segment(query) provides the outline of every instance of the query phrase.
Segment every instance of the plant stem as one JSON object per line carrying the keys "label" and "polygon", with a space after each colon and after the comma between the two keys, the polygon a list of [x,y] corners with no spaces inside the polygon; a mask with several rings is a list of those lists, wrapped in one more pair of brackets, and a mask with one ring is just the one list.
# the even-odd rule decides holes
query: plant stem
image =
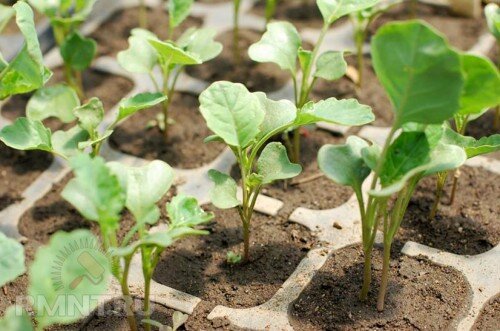
{"label": "plant stem", "polygon": [[[500,130],[500,105],[497,105],[495,114],[494,123],[494,128],[498,130],[499,128]],[[497,54],[498,52],[497,59],[497,68],[500,72],[500,39],[497,39]]]}
{"label": "plant stem", "polygon": [[363,284],[361,292],[359,297],[361,301],[366,301],[370,287],[371,283],[371,261],[372,247],[371,247],[367,250],[365,250],[364,255],[365,253],[364,260],[364,269]]}
{"label": "plant stem", "polygon": [[147,9],[144,0],[140,0],[139,15],[139,24],[140,28],[146,29],[148,28],[147,15]]}
{"label": "plant stem", "polygon": [[358,88],[362,88],[364,67],[364,62],[363,49],[365,38],[365,33],[362,28],[358,28],[355,34],[356,47],[357,55],[358,77],[358,82],[357,80],[356,84]]}
{"label": "plant stem", "polygon": [[233,58],[235,66],[239,65],[241,61],[241,55],[239,49],[239,11],[241,3],[241,0],[233,0],[234,2],[233,23]]}
{"label": "plant stem", "polygon": [[381,283],[379,294],[377,302],[377,310],[379,311],[383,311],[384,309],[385,297],[387,291],[388,279],[390,264],[390,258],[391,242],[386,242],[384,239],[384,248],[383,265]]}
{"label": "plant stem", "polygon": [[122,293],[124,297],[126,313],[129,326],[131,331],[137,331],[137,326],[134,314],[133,307],[133,301],[131,297],[128,285],[128,276],[131,263],[132,256],[125,258],[125,264],[122,278],[121,282],[121,287]]}
{"label": "plant stem", "polygon": [[250,224],[246,222],[243,222],[243,229],[244,247],[243,262],[245,263],[249,261],[250,257],[249,249],[250,243]]}
{"label": "plant stem", "polygon": [[276,4],[278,0],[266,0],[265,16],[266,18],[266,25],[270,22],[274,15],[276,10]]}
{"label": "plant stem", "polygon": [[447,178],[447,172],[437,173],[436,193],[435,196],[435,200],[430,212],[429,217],[432,221],[435,218],[440,202],[442,198],[442,195]]}
{"label": "plant stem", "polygon": [[454,202],[456,193],[457,186],[458,184],[458,180],[461,174],[460,169],[456,169],[454,172],[454,176],[452,189],[450,197],[450,204],[451,206]]}
{"label": "plant stem", "polygon": [[[148,274],[144,276],[145,285],[144,292],[144,319],[150,319],[151,315],[150,308],[150,296],[151,280],[151,276],[152,275]],[[151,329],[150,325],[147,322],[144,327],[145,331],[150,331]]]}

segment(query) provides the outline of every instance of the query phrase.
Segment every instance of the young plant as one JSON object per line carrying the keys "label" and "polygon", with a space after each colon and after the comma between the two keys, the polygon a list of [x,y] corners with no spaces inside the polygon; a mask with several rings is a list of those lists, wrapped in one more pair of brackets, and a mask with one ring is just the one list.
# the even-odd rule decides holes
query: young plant
{"label": "young plant", "polygon": [[200,110],[214,136],[207,137],[206,141],[222,141],[230,147],[236,157],[241,175],[242,195],[241,202],[237,197],[237,183],[232,177],[215,170],[209,170],[209,176],[215,185],[210,194],[212,202],[216,207],[222,209],[237,208],[243,226],[244,249],[242,259],[235,254],[228,255],[233,262],[248,262],[250,258],[250,243],[251,221],[258,196],[264,186],[278,180],[293,178],[301,172],[301,166],[289,161],[286,148],[279,142],[266,143],[273,137],[295,127],[312,124],[322,121],[344,125],[362,125],[375,120],[370,107],[362,105],[353,99],[345,100],[330,99],[316,103],[310,102],[298,110],[289,100],[272,101],[262,92],[250,93],[244,85],[228,82],[215,82],[200,95]]}
{"label": "young plant", "polygon": [[81,25],[86,19],[91,12],[94,4],[96,0],[89,0],[85,1],[77,0],[56,0],[52,1],[42,0],[29,0],[30,4],[37,9],[37,11],[49,18],[52,28],[57,46],[59,47],[61,56],[64,62],[64,72],[66,81],[77,93],[81,100],[85,99],[82,77],[82,72],[89,67],[96,53],[96,43],[93,39],[82,36],[78,30]]}
{"label": "young plant", "polygon": [[[123,68],[132,73],[148,74],[157,92],[162,94],[168,98],[162,103],[162,117],[157,120],[159,127],[163,132],[166,141],[168,139],[169,111],[178,78],[186,66],[201,64],[214,58],[222,51],[222,45],[214,40],[216,31],[208,28],[190,28],[184,32],[180,38],[175,42],[170,40],[164,41],[159,40],[157,36],[151,32],[141,29],[133,29],[129,41],[129,48],[119,53],[117,57],[118,61]],[[155,67],[159,67],[162,75],[162,85],[158,83],[154,75],[154,71]],[[183,21],[178,16],[176,22]],[[186,15],[181,15],[185,18]]]}
{"label": "young plant", "polygon": [[[150,300],[151,280],[155,269],[165,249],[181,238],[192,235],[203,235],[209,233],[195,228],[200,225],[208,222],[213,218],[213,214],[204,212],[194,198],[178,194],[165,206],[169,221],[163,220],[163,224],[159,225],[161,214],[157,205],[170,188],[174,177],[172,167],[161,161],[154,161],[142,167],[130,167],[114,162],[106,164],[101,157],[91,158],[83,153],[70,160],[75,176],[67,185],[61,195],[69,202],[87,219],[99,223],[104,249],[110,252],[111,257],[112,273],[120,284],[126,305],[128,323],[132,331],[137,330],[137,323],[134,316],[133,305],[128,283],[128,277],[133,256],[138,252],[141,258],[144,281],[144,320],[151,321]],[[120,241],[117,236],[124,207],[134,216],[135,224]],[[148,322],[144,325],[145,330],[149,330],[152,323]],[[148,230],[152,225],[158,225],[155,232]]]}
{"label": "young plant", "polygon": [[[491,3],[486,6],[484,11],[489,29],[493,36],[495,37],[498,51],[500,55],[500,8],[496,3]],[[496,129],[500,129],[500,107],[497,105],[496,112],[496,117],[495,115],[494,125]],[[497,54],[497,67],[500,71],[500,58]]]}
{"label": "young plant", "polygon": [[[362,139],[355,137],[349,137],[346,144],[341,146],[327,145],[321,148],[318,157],[319,166],[328,177],[339,184],[352,186],[358,200],[362,226],[362,237],[364,256],[364,279],[360,299],[366,301],[371,283],[371,257],[377,231],[382,226],[384,247],[382,277],[377,304],[378,310],[383,310],[388,280],[391,245],[403,219],[411,197],[419,181],[424,177],[440,172],[457,168],[465,162],[466,156],[462,148],[448,143],[443,139],[444,131],[443,123],[453,117],[459,110],[463,81],[459,54],[452,50],[444,39],[426,24],[416,21],[387,24],[378,31],[372,42],[372,54],[375,70],[394,107],[394,122],[383,148],[375,144],[370,145]],[[363,195],[362,184],[373,171],[372,178],[367,197]]]}
{"label": "young plant", "polygon": [[[312,51],[306,50],[301,47],[302,43],[300,36],[295,27],[287,22],[274,22],[267,25],[267,29],[260,41],[250,46],[248,53],[251,59],[258,62],[271,62],[277,64],[281,69],[289,72],[294,83],[295,106],[300,109],[310,100],[309,95],[317,79],[336,80],[345,74],[347,65],[343,57],[343,52],[327,51],[319,55],[325,37],[330,27],[337,19],[354,12],[373,6],[379,0],[367,0],[342,2],[322,0],[316,0],[324,20],[324,24],[317,42]],[[300,127],[296,127],[293,132],[293,141],[290,141],[288,133],[285,134],[284,139],[287,143],[293,162],[300,162]]]}
{"label": "young plant", "polygon": [[[461,59],[465,82],[460,101],[460,109],[454,116],[454,120],[456,132],[448,132],[452,129],[447,128],[447,136],[450,140],[450,143],[454,143],[466,149],[467,157],[470,158],[492,152],[500,149],[500,135],[496,134],[488,137],[484,137],[477,141],[471,137],[464,137],[468,123],[480,117],[491,108],[500,105],[500,75],[498,70],[488,59],[470,54],[462,54]],[[442,172],[437,174],[436,198],[430,212],[430,218],[434,220],[440,202],[446,181],[448,176],[448,172]],[[452,191],[450,197],[450,205],[454,202],[460,171],[459,169],[454,171]],[[473,152],[468,149],[474,148]]]}
{"label": "young plant", "polygon": [[[0,132],[0,140],[8,146],[18,150],[41,150],[52,153],[67,159],[80,152],[89,149],[92,156],[99,155],[103,143],[113,132],[115,128],[120,122],[138,111],[151,107],[164,101],[166,97],[158,93],[143,93],[120,101],[118,113],[114,121],[102,130],[104,115],[103,103],[98,98],[91,98],[85,105],[80,105],[80,101],[73,89],[65,85],[56,85],[40,89],[34,94],[28,103],[26,112],[28,116],[17,118],[13,124],[5,126]],[[53,132],[48,128],[41,121],[49,117],[55,117],[64,123],[77,122],[75,126],[65,131],[59,130]]]}
{"label": "young plant", "polygon": [[271,21],[275,14],[278,1],[279,0],[266,0],[265,12],[266,26]]}

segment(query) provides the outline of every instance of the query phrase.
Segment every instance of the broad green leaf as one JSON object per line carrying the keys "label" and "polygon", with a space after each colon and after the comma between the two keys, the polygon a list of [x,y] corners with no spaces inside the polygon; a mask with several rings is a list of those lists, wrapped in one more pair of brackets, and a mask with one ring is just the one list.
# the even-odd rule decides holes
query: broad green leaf
{"label": "broad green leaf", "polygon": [[340,78],[346,74],[347,68],[347,64],[344,58],[343,52],[333,51],[329,51],[322,54],[318,59],[316,65],[316,70],[314,76],[327,80],[332,81]]}
{"label": "broad green leaf", "polygon": [[265,113],[257,96],[249,92],[243,84],[220,81],[212,84],[206,90],[202,92],[199,98],[200,102],[200,110],[207,123],[207,125],[213,132],[224,140],[228,145],[246,148],[259,133],[259,128],[265,118]]}
{"label": "broad green leaf", "polygon": [[267,24],[267,29],[260,41],[250,46],[248,53],[250,58],[257,62],[269,62],[276,63],[281,69],[290,71],[294,76],[296,72],[297,59],[299,48],[301,45],[301,39],[295,27],[291,24],[287,22],[275,22]]}
{"label": "broad green leaf", "polygon": [[332,97],[326,100],[323,100],[315,104],[311,102],[305,105],[300,111],[296,119],[295,124],[297,126],[301,126],[316,123],[322,121],[341,125],[352,126],[363,125],[372,122],[375,118],[370,107],[359,103],[356,99],[350,99],[338,100]]}
{"label": "broad green leaf", "polygon": [[17,241],[13,239],[7,237],[0,231],[0,271],[1,269],[0,278],[0,287],[14,280],[25,272],[25,266],[24,249],[22,245]]}
{"label": "broad green leaf", "polygon": [[65,64],[69,65],[74,69],[78,71],[82,71],[89,67],[96,54],[97,49],[97,45],[95,41],[91,38],[86,38],[82,36],[79,32],[75,32],[67,37],[62,44],[60,49],[61,55],[64,60]]}
{"label": "broad green leaf", "polygon": [[459,109],[459,103],[463,85],[460,57],[436,31],[426,24],[419,21],[390,23],[380,28],[372,41],[372,52],[374,67],[380,81],[386,90],[393,104],[395,113],[395,126],[399,127],[408,122],[414,122],[426,124],[440,124],[454,115]]}
{"label": "broad green leaf", "polygon": [[15,9],[10,6],[0,4],[0,32],[2,32],[5,27],[6,27],[10,20],[15,14]]}
{"label": "broad green leaf", "polygon": [[184,49],[191,54],[195,55],[203,62],[209,61],[214,58],[220,54],[223,48],[222,44],[214,40],[217,33],[216,29],[208,28],[196,28],[192,27],[185,31],[182,35],[177,42],[178,46]]}
{"label": "broad green leaf", "polygon": [[461,166],[466,162],[467,156],[463,148],[454,145],[448,144],[440,143],[432,150],[431,157],[431,161],[425,170],[424,175],[426,176],[459,168]]}
{"label": "broad green leaf", "polygon": [[161,93],[141,93],[129,98],[122,99],[119,104],[119,111],[117,121],[123,120],[125,118],[132,115],[137,112],[144,109],[150,108],[166,100],[168,96],[165,96]]}
{"label": "broad green leaf", "polygon": [[70,164],[76,177],[71,179],[62,192],[61,196],[75,207],[86,219],[98,222],[100,226],[110,229],[117,229],[121,211],[122,211],[125,204],[125,194],[118,179],[106,165],[103,159],[99,157],[92,158],[85,154],[80,154],[70,160]]}
{"label": "broad green leaf", "polygon": [[66,131],[59,130],[53,133],[51,139],[53,150],[60,155],[62,155],[67,158],[75,156],[81,151],[79,144],[89,139],[89,133],[77,126],[75,126],[70,129]]}
{"label": "broad green leaf", "polygon": [[162,64],[163,65],[188,65],[201,64],[202,60],[195,54],[185,51],[174,44],[170,42],[165,42],[153,39],[149,39],[148,41],[152,47],[156,50]]}
{"label": "broad green leaf", "polygon": [[499,4],[491,3],[486,6],[484,11],[489,29],[492,34],[494,35],[497,40],[500,39],[500,7],[497,5]]}
{"label": "broad green leaf", "polygon": [[9,147],[20,150],[37,150],[52,151],[51,136],[51,131],[44,126],[42,122],[22,117],[21,118],[17,118],[13,124],[5,126],[0,132],[0,140],[4,142]]}
{"label": "broad green leaf", "polygon": [[73,113],[73,109],[80,106],[80,101],[77,94],[71,87],[63,84],[59,84],[54,86],[44,87],[36,91],[36,92],[30,99],[27,105],[26,111],[28,119],[41,121],[50,117],[55,117],[65,123],[73,122],[76,118]]}
{"label": "broad green leaf", "polygon": [[68,324],[74,322],[87,315],[98,305],[97,296],[103,294],[108,288],[110,272],[110,263],[105,253],[101,251],[100,245],[96,237],[89,230],[76,230],[70,233],[58,232],[52,236],[49,245],[39,248],[29,271],[30,284],[29,289],[29,294],[32,298],[39,329],[43,329],[53,324]]}
{"label": "broad green leaf", "polygon": [[78,120],[78,125],[83,129],[87,131],[92,139],[96,139],[96,130],[99,125],[102,121],[104,116],[104,111],[102,102],[98,98],[94,97],[85,104],[81,106],[74,109],[73,112]]}
{"label": "broad green leaf", "polygon": [[147,30],[136,28],[131,31],[131,36],[128,40],[129,44],[129,49],[122,51],[117,54],[117,62],[126,70],[133,73],[150,73],[157,64],[158,62],[158,56],[156,51],[150,44],[148,40],[158,40],[157,36]]}
{"label": "broad green leaf", "polygon": [[233,178],[227,175],[216,170],[211,169],[208,173],[209,178],[214,182],[215,186],[211,189],[210,193],[210,197],[212,204],[221,209],[227,209],[235,207],[241,204],[240,203],[237,198],[237,185]]}
{"label": "broad green leaf", "polygon": [[461,55],[463,69],[465,77],[465,83],[460,101],[461,106],[458,114],[463,116],[481,113],[483,110],[500,104],[500,75],[497,69],[491,61],[483,57],[469,54]]}
{"label": "broad green leaf", "polygon": [[300,174],[303,168],[298,164],[291,163],[288,157],[286,148],[280,142],[273,142],[266,145],[264,149],[263,149],[257,162],[257,171],[260,176],[262,176],[262,184],[268,184],[276,180],[279,180],[292,178]]}
{"label": "broad green leaf", "polygon": [[169,0],[168,4],[169,20],[169,25],[171,29],[179,26],[188,16],[190,12],[191,7],[194,1],[195,0]]}
{"label": "broad green leaf", "polygon": [[490,136],[484,137],[478,140],[472,137],[463,136],[453,130],[447,127],[444,132],[443,142],[447,144],[452,144],[460,147],[464,149],[468,158],[471,158],[480,155],[486,154],[500,150],[500,134],[495,134]]}
{"label": "broad green leaf", "polygon": [[28,314],[22,307],[18,306],[10,306],[6,311],[3,318],[0,318],[0,330],[17,331],[34,331],[33,327],[31,323],[31,320]]}
{"label": "broad green leaf", "polygon": [[157,222],[160,216],[160,211],[156,204],[160,201],[170,188],[172,184],[174,176],[172,168],[166,163],[159,160],[155,160],[144,166],[140,167],[130,167],[117,162],[112,162],[107,165],[117,177],[126,193],[126,201],[125,205],[130,212],[134,215],[136,222],[140,224],[153,224]]}
{"label": "broad green leaf", "polygon": [[199,205],[197,200],[195,198],[187,196],[181,194],[174,197],[171,202],[167,203],[166,207],[170,222],[169,223],[169,229],[185,227],[194,227],[208,222],[214,218],[214,214],[205,212]]}
{"label": "broad green leaf", "polygon": [[381,0],[317,0],[317,4],[319,8],[324,20],[326,24],[331,24],[339,18],[348,14],[362,10],[373,6]]}
{"label": "broad green leaf", "polygon": [[363,182],[367,178],[371,171],[370,167],[365,163],[362,154],[362,150],[368,148],[368,143],[362,139],[355,136],[349,136],[345,145],[325,145],[319,150],[318,157],[318,164],[323,173],[334,182],[352,187],[357,192],[361,192],[361,187]]}
{"label": "broad green leaf", "polygon": [[266,94],[262,92],[256,92],[252,94],[257,96],[261,104],[261,108],[264,109],[265,113],[264,121],[262,123],[260,127],[260,132],[258,137],[261,138],[267,134],[271,133],[271,132],[280,128],[283,128],[293,123],[297,115],[297,110],[294,104],[290,100],[285,100],[275,101],[267,98]]}

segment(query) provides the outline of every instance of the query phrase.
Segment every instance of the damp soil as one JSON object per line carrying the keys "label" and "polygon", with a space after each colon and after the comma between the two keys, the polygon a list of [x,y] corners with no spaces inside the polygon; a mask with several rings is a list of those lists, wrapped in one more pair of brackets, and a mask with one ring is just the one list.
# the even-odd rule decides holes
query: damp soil
{"label": "damp soil", "polygon": [[[103,56],[105,55],[110,56],[115,55],[119,52],[128,48],[128,39],[131,34],[131,30],[139,27],[139,7],[134,7],[121,10],[112,15],[105,23],[100,26],[98,30],[90,36],[95,39],[98,44],[98,55]],[[147,29],[156,34],[162,40],[168,39],[169,19],[169,15],[162,5],[155,8],[147,8],[147,14],[148,24]],[[179,26],[174,30],[173,39],[177,39],[184,31],[191,27],[200,27],[203,23],[202,19],[190,16]]]}
{"label": "damp soil", "polygon": [[500,295],[497,296],[489,300],[484,306],[481,312],[472,329],[474,331],[489,331],[500,330]]}
{"label": "damp soil", "polygon": [[[215,38],[223,44],[223,49],[220,55],[214,59],[202,65],[188,67],[186,70],[190,76],[209,82],[214,82],[223,80],[242,83],[251,91],[257,91],[270,92],[275,91],[284,86],[289,79],[289,75],[275,64],[271,63],[260,63],[252,61],[248,56],[248,47],[261,39],[262,33],[257,31],[246,29],[240,29],[238,48],[239,52],[235,53],[233,31],[226,31]],[[236,57],[240,60],[235,60],[235,54],[240,54]]]}
{"label": "damp soil", "polygon": [[173,122],[168,128],[168,138],[166,142],[163,133],[157,126],[147,126],[151,121],[156,119],[156,115],[161,113],[161,106],[157,106],[149,110],[138,112],[119,126],[110,138],[110,145],[124,153],[151,160],[158,159],[163,160],[172,166],[186,169],[199,167],[212,161],[221,153],[224,147],[221,143],[204,143],[204,139],[212,134],[198,109],[199,105],[198,97],[185,93],[176,93],[169,110],[169,115]]}
{"label": "damp soil", "polygon": [[438,330],[453,329],[458,320],[466,314],[471,300],[471,290],[463,275],[452,268],[438,266],[425,259],[408,257],[394,252],[392,257],[390,277],[384,311],[380,314],[376,309],[376,304],[382,266],[382,249],[375,249],[373,259],[374,265],[372,285],[367,302],[359,302],[359,294],[363,271],[363,253],[360,244],[336,251],[327,261],[295,302],[291,306],[291,323],[295,330]]}
{"label": "damp soil", "polygon": [[234,209],[227,210],[215,210],[215,219],[204,227],[211,233],[206,236],[186,238],[178,242],[171,248],[165,251],[153,277],[157,282],[198,297],[211,304],[237,308],[253,307],[264,303],[272,297],[293,272],[315,242],[311,233],[302,226],[287,221],[282,215],[271,217],[255,212],[252,221],[251,249],[250,247],[251,263],[239,265],[231,265],[226,262],[226,254],[231,251],[238,253],[242,252],[242,227],[238,212]]}
{"label": "damp soil", "polygon": [[[323,19],[315,0],[309,0],[305,1],[301,0],[287,0],[278,2],[273,20],[284,20],[292,23],[298,28],[312,28],[321,29],[323,25]],[[254,14],[265,17],[265,13],[266,1],[260,0],[255,3],[255,4],[251,11]]]}
{"label": "damp soil", "polygon": [[12,204],[22,199],[22,193],[41,173],[49,167],[53,159],[52,155],[48,153],[40,151],[21,151],[15,150],[7,146],[0,142],[0,211]]}
{"label": "damp soil", "polygon": [[476,255],[490,250],[500,242],[500,223],[497,218],[500,213],[499,195],[500,189],[500,176],[480,168],[464,167],[461,170],[454,204],[450,206],[448,202],[452,184],[452,175],[448,179],[444,196],[435,220],[431,221],[428,216],[433,203],[436,182],[434,177],[428,177],[423,179],[417,188],[411,200],[396,239],[401,245],[410,240],[435,248],[456,254],[467,255]]}

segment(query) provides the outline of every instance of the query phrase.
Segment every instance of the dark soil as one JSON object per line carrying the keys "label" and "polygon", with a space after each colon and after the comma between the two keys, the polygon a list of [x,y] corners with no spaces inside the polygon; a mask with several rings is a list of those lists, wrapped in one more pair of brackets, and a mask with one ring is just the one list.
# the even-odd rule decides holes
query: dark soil
{"label": "dark soil", "polygon": [[254,307],[269,300],[292,273],[314,243],[311,233],[301,226],[287,221],[282,217],[270,217],[255,213],[252,220],[251,253],[251,262],[243,265],[229,265],[226,261],[226,256],[229,251],[241,252],[243,247],[242,240],[242,228],[239,216],[235,209],[217,210],[215,220],[204,227],[212,233],[207,236],[186,238],[180,241],[173,247],[165,252],[153,278],[163,284],[198,297],[213,304],[218,304],[237,308]]}
{"label": "dark soil", "polygon": [[381,250],[376,249],[374,253],[374,267],[372,286],[367,303],[361,303],[358,298],[362,282],[363,266],[363,254],[360,246],[356,245],[342,249],[334,253],[319,271],[305,290],[291,306],[292,325],[297,330],[436,330],[451,329],[466,312],[470,303],[471,290],[463,275],[454,269],[435,265],[424,259],[412,258],[403,255],[393,254],[390,273],[390,278],[384,311],[380,314],[376,309],[376,305],[382,262]]}
{"label": "dark soil", "polygon": [[443,199],[435,220],[431,221],[428,216],[431,207],[434,201],[435,183],[435,177],[428,177],[422,180],[412,198],[400,230],[396,238],[403,243],[410,240],[456,254],[473,255],[485,252],[491,249],[500,242],[500,224],[497,219],[500,214],[499,194],[500,190],[500,176],[479,168],[462,167],[454,204],[450,207],[448,204],[453,179],[450,174]]}
{"label": "dark soil", "polygon": [[[128,48],[128,40],[132,29],[139,27],[139,7],[122,9],[117,12],[94,32],[91,36],[98,42],[98,56],[109,55],[114,55],[120,51]],[[148,8],[148,25],[147,29],[156,34],[162,40],[168,39],[169,19],[168,13],[164,8],[164,3],[155,9]],[[181,25],[174,30],[173,40],[177,39],[180,35],[190,27],[197,27],[201,26],[203,22],[200,18],[188,17]]]}
{"label": "dark soil", "polygon": [[[468,50],[476,44],[480,36],[487,31],[487,26],[484,17],[480,19],[463,17],[453,14],[449,8],[419,3],[417,9],[417,18],[424,20],[446,36],[452,45],[462,50]],[[412,18],[409,2],[404,2],[391,10],[374,21],[370,29],[370,33],[374,34],[377,29],[386,23],[396,20],[406,20]]]}
{"label": "dark soil", "polygon": [[125,153],[148,159],[161,159],[173,166],[183,168],[196,168],[214,160],[225,147],[219,143],[204,144],[204,139],[211,134],[198,108],[199,104],[197,97],[187,94],[176,94],[170,107],[169,116],[175,123],[168,127],[168,140],[166,141],[158,126],[148,127],[148,123],[156,118],[156,114],[161,113],[161,106],[137,113],[118,127],[110,139],[112,146]]}
{"label": "dark soil", "polygon": [[0,211],[12,204],[22,199],[22,193],[41,173],[49,167],[53,159],[52,155],[48,153],[39,151],[20,151],[12,149],[0,142]]}
{"label": "dark soil", "polygon": [[[323,25],[323,19],[315,0],[310,0],[306,1],[300,0],[285,0],[283,1],[278,1],[276,8],[276,12],[272,20],[283,20],[291,22],[293,24],[298,28],[314,28],[321,29]],[[255,4],[252,10],[253,13],[265,17],[265,11],[266,1],[260,0],[255,3]]]}
{"label": "dark soil", "polygon": [[491,331],[500,330],[500,295],[497,296],[486,303],[482,310],[482,311],[472,329],[472,330],[477,331]]}
{"label": "dark soil", "polygon": [[247,50],[249,46],[260,40],[262,34],[256,31],[245,29],[240,29],[239,34],[239,61],[235,61],[233,42],[233,31],[227,31],[218,36],[216,40],[222,43],[224,48],[221,54],[216,58],[204,64],[197,66],[188,67],[187,72],[192,76],[210,82],[223,80],[243,83],[251,91],[259,91],[268,92],[275,91],[284,86],[290,77],[288,73],[282,70],[276,65],[272,63],[260,63],[252,61],[248,56]]}

